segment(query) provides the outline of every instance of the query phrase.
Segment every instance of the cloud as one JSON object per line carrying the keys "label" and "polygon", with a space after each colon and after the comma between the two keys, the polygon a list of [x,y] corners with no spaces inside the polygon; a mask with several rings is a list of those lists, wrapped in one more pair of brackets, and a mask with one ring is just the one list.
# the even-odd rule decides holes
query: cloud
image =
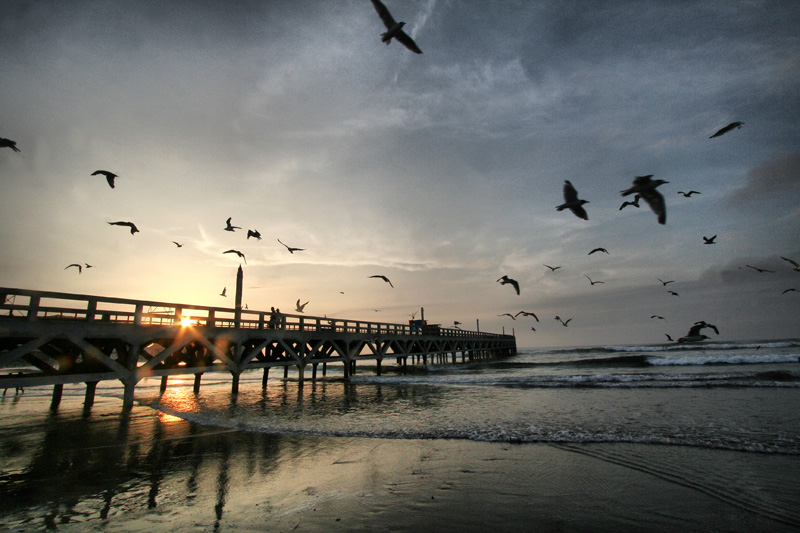
{"label": "cloud", "polygon": [[800,148],[790,153],[775,153],[766,161],[749,171],[745,185],[731,192],[727,198],[727,204],[732,205],[741,205],[750,201],[775,196],[782,196],[788,193],[800,191]]}

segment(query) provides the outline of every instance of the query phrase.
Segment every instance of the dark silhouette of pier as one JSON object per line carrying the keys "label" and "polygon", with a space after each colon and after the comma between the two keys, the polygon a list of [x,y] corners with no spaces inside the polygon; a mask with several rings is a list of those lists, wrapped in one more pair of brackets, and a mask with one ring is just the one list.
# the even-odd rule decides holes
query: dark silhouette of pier
{"label": "dark silhouette of pier", "polygon": [[385,359],[402,366],[421,362],[454,363],[482,359],[516,354],[515,336],[417,324],[398,324],[311,316],[242,309],[239,289],[234,308],[215,307],[0,287],[0,388],[53,386],[52,408],[59,406],[64,384],[86,384],[85,406],[91,406],[98,382],[118,379],[124,386],[123,406],[127,409],[133,405],[136,384],[146,377],[161,377],[161,391],[167,389],[169,376],[194,374],[194,392],[199,391],[203,374],[207,372],[230,373],[232,394],[238,393],[240,374],[250,371],[263,372],[262,386],[266,387],[270,368],[282,368],[285,379],[291,367],[295,368],[301,386],[309,366],[313,380],[318,379],[318,368],[325,378],[328,363],[342,365],[345,380],[355,374],[358,362],[366,361],[380,376]]}

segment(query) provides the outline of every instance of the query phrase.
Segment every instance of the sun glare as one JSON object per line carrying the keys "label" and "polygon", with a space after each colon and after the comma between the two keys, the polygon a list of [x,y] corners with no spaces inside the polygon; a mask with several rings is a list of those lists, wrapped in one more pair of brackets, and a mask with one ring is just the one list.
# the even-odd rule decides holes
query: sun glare
{"label": "sun glare", "polygon": [[182,317],[180,321],[181,326],[185,327],[190,326],[192,325],[192,321],[190,317]]}

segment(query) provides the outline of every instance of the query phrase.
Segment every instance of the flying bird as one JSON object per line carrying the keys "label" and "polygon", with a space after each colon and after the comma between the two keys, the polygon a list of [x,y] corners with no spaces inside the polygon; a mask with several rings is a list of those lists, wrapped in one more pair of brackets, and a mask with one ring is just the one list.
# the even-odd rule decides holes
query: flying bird
{"label": "flying bird", "polygon": [[368,276],[368,278],[379,278],[383,280],[390,285],[390,287],[394,288],[392,283],[389,279],[389,278],[383,275],[371,275],[373,276]]}
{"label": "flying bird", "polygon": [[569,180],[566,180],[563,188],[564,203],[555,207],[559,212],[565,209],[569,209],[574,214],[581,219],[588,220],[588,215],[582,206],[589,202],[578,198],[578,192]]}
{"label": "flying bird", "polygon": [[713,235],[715,236],[709,237],[703,236],[704,244],[715,244],[715,242],[714,242],[717,236],[718,235]]}
{"label": "flying bird", "polygon": [[665,333],[665,335],[670,342],[674,341],[673,340],[673,339],[670,335]]}
{"label": "flying bird", "polygon": [[687,192],[682,191],[678,191],[678,194],[680,194],[687,198],[692,196],[694,194],[701,194],[699,191],[691,190]]}
{"label": "flying bird", "polygon": [[670,283],[672,283],[676,280],[669,280],[665,281],[660,279],[661,278],[656,278],[657,280],[661,282],[663,286],[665,286]]}
{"label": "flying bird", "polygon": [[573,319],[572,318],[568,319],[565,321],[564,321],[558,316],[556,316],[555,319],[556,320],[560,322],[564,327],[568,327],[569,322]]}
{"label": "flying bird", "polygon": [[720,129],[715,133],[708,138],[714,138],[725,134],[735,129],[740,129],[744,122],[736,121]]}
{"label": "flying bird", "polygon": [[719,332],[717,327],[704,321],[697,321],[699,322],[695,322],[694,327],[698,327],[702,329],[708,328],[713,329],[716,334],[719,335]]}
{"label": "flying bird", "polygon": [[223,252],[223,254],[231,253],[234,253],[244,260],[244,263],[247,264],[245,254],[237,250],[233,249]]}
{"label": "flying bird", "polygon": [[306,249],[297,248],[288,246],[279,239],[277,239],[279,243],[280,243],[287,248],[288,251],[293,254],[296,251],[303,251]]}
{"label": "flying bird", "polygon": [[514,315],[515,317],[520,315],[527,316],[532,316],[538,323],[539,321],[539,320],[536,314],[532,312],[520,311]]}
{"label": "flying bird", "polygon": [[794,266],[794,270],[800,272],[800,264],[797,262],[791,259],[784,257],[781,256],[781,260],[782,259],[790,263]]}
{"label": "flying bird", "polygon": [[77,267],[80,275],[82,272],[82,266],[79,264],[71,264],[66,267],[65,266],[65,270],[71,267]]}
{"label": "flying bird", "polygon": [[602,252],[610,255],[608,251],[604,248],[599,247],[590,251],[587,255],[591,255],[597,252]]}
{"label": "flying bird", "polygon": [[594,281],[587,275],[584,276],[590,281],[590,283],[592,286],[596,284],[604,284],[604,282],[602,281]]}
{"label": "flying bird", "polygon": [[224,286],[222,293],[221,291],[220,296],[226,297],[226,292],[227,288],[225,287]]}
{"label": "flying bird", "polygon": [[556,270],[562,268],[562,266],[555,266],[555,267],[544,264],[547,268],[551,270],[551,272]]}
{"label": "flying bird", "polygon": [[183,247],[183,244],[181,243],[175,242],[177,241],[172,241],[178,248]]}
{"label": "flying bird", "polygon": [[505,313],[497,315],[499,317],[504,316],[508,316],[513,319],[511,320],[516,320],[515,315],[513,315],[509,313]]}
{"label": "flying bird", "polygon": [[241,229],[241,227],[231,225],[231,221],[232,217],[229,217],[226,221],[226,227],[223,229],[226,231],[234,232],[236,228],[237,229]]}
{"label": "flying bird", "polygon": [[510,284],[513,286],[518,296],[520,293],[519,283],[515,280],[511,278],[510,279],[507,275],[504,275],[496,281],[501,283],[501,285]]}
{"label": "flying bird", "polygon": [[668,291],[668,293],[674,296],[679,296],[679,294],[677,292],[673,291],[669,290],[671,291]]}
{"label": "flying bird", "polygon": [[631,205],[637,208],[639,208],[639,201],[642,195],[636,194],[633,201],[624,201],[620,207],[619,210],[621,210],[626,207],[626,206]]}
{"label": "flying bird", "polygon": [[119,176],[112,172],[105,170],[97,170],[91,174],[92,176],[99,175],[104,175],[109,185],[112,189],[115,188],[115,178]]}
{"label": "flying bird", "polygon": [[790,288],[785,290],[780,294],[785,294],[789,292],[800,292],[798,289],[794,288]]}
{"label": "flying bird", "polygon": [[389,45],[393,37],[410,50],[418,54],[423,53],[410,36],[403,31],[404,22],[396,22],[393,18],[384,4],[379,0],[372,0],[373,5],[387,29],[387,32],[381,34],[381,41]]}
{"label": "flying bird", "polygon": [[135,224],[131,222],[119,221],[115,222],[108,222],[109,225],[126,226],[130,228],[130,232],[133,236],[136,232],[140,232],[139,231]]}
{"label": "flying bird", "polygon": [[304,310],[305,306],[309,303],[308,301],[303,304],[300,303],[300,299],[298,299],[296,303],[296,311],[301,313],[305,311]]}
{"label": "flying bird", "polygon": [[87,268],[93,268],[93,265],[87,264],[89,263],[84,263],[85,267],[85,268],[89,269]]}
{"label": "flying bird", "polygon": [[257,240],[261,240],[263,238],[258,230],[249,230],[248,228],[247,235],[247,236],[248,241],[250,237],[253,237],[257,239]]}
{"label": "flying bird", "polygon": [[747,268],[750,268],[755,270],[760,273],[775,273],[775,271],[770,270],[757,267],[749,265],[746,265]]}
{"label": "flying bird", "polygon": [[652,319],[656,318],[655,319],[665,320],[663,316],[657,315],[651,315],[650,318]]}
{"label": "flying bird", "polygon": [[664,198],[656,189],[658,187],[669,182],[660,179],[656,180],[651,180],[653,175],[636,176],[633,181],[633,186],[625,190],[621,191],[622,196],[626,196],[632,194],[639,194],[647,203],[653,212],[657,215],[659,224],[666,224],[666,210]]}
{"label": "flying bird", "polygon": [[0,137],[0,148],[5,147],[11,148],[14,152],[20,152],[20,151],[16,146],[16,142],[12,140]]}

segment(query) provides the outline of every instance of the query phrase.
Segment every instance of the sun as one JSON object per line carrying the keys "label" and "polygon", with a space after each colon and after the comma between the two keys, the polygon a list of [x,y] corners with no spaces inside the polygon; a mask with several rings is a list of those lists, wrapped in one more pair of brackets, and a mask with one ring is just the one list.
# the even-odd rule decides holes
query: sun
{"label": "sun", "polygon": [[180,321],[181,326],[185,327],[190,326],[192,325],[192,321],[191,317],[187,317],[182,317]]}

